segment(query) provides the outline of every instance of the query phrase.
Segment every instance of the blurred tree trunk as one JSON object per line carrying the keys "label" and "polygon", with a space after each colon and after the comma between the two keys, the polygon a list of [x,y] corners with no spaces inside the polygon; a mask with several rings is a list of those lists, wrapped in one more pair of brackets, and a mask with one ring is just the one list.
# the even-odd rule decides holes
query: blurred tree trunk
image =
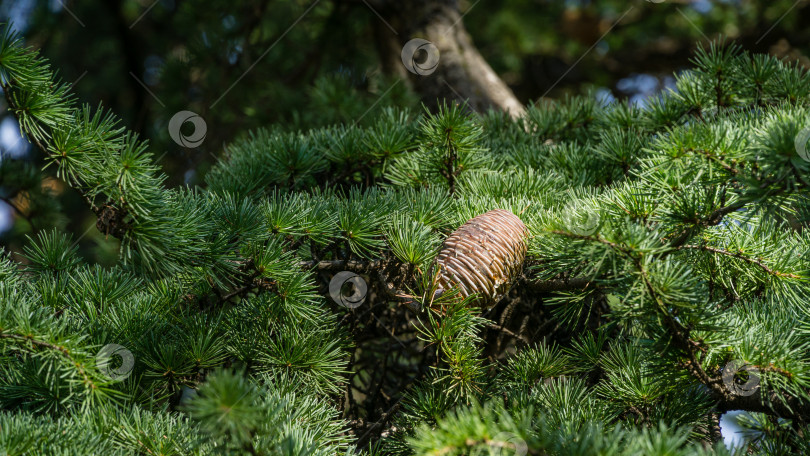
{"label": "blurred tree trunk", "polygon": [[[463,24],[457,0],[368,0],[368,4],[382,17],[374,20],[375,38],[384,68],[390,74],[398,74],[409,79],[424,103],[433,110],[442,99],[468,102],[470,108],[479,112],[492,108],[506,112],[515,118],[525,113],[525,107],[483,58],[473,43]],[[407,70],[401,59],[401,53],[404,45],[413,38],[422,38],[434,44],[439,52],[439,62],[434,72],[423,75],[415,74]]]}

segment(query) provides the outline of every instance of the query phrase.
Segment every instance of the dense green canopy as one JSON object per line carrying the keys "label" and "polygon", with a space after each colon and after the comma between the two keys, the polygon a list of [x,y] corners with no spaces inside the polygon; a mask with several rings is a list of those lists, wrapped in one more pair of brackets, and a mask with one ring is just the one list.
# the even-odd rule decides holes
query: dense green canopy
{"label": "dense green canopy", "polygon": [[[373,454],[725,454],[717,424],[719,414],[729,410],[751,411],[749,428],[761,432],[750,448],[757,454],[809,453],[810,375],[807,233],[810,157],[807,153],[810,77],[799,65],[720,44],[699,48],[691,70],[676,75],[676,88],[650,100],[645,107],[584,96],[532,105],[518,121],[498,112],[475,114],[448,103],[434,113],[392,106],[387,99],[364,124],[335,124],[307,129],[276,125],[254,130],[232,143],[206,177],[205,187],[170,188],[155,161],[155,152],[105,109],[78,105],[47,63],[8,29],[0,34],[0,81],[9,109],[58,177],[79,192],[98,217],[97,230],[121,241],[117,264],[107,268],[80,258],[71,235],[47,229],[26,240],[22,258],[3,257],[0,276],[0,454],[343,454],[356,450]],[[432,261],[441,240],[467,220],[496,207],[517,213],[531,231],[526,267],[507,298],[486,314],[450,293],[415,312],[400,303],[398,295],[430,296]],[[331,274],[351,270],[370,285],[366,302],[352,310],[322,296]]]}
{"label": "dense green canopy", "polygon": [[[11,17],[27,41],[52,62],[79,102],[105,106],[122,118],[122,124],[149,142],[170,188],[184,183],[205,186],[205,175],[228,145],[249,131],[281,125],[293,130],[343,123],[371,126],[384,105],[419,108],[407,82],[399,79],[395,70],[403,71],[398,54],[380,45],[382,39],[394,38],[400,46],[411,37],[385,15],[385,0],[206,0],[150,1],[128,0],[55,2],[48,0],[19,0],[0,4],[0,19]],[[807,63],[810,7],[794,0],[590,1],[464,1],[456,2],[475,46],[526,105],[545,97],[561,98],[567,93],[578,95],[593,87],[600,95],[639,101],[673,82],[671,75],[686,68],[696,46],[718,39],[737,42],[750,51]],[[3,160],[1,197],[20,209],[13,229],[0,235],[3,243],[15,251],[21,251],[25,236],[53,227],[75,234],[82,256],[107,265],[115,263],[117,244],[91,230],[94,220],[81,197],[58,181],[47,180],[45,198],[40,183],[41,153],[32,149],[24,160]],[[208,125],[205,140],[196,148],[181,148],[171,139],[167,123],[181,109],[199,113]],[[0,115],[0,133],[13,131],[11,117]]]}

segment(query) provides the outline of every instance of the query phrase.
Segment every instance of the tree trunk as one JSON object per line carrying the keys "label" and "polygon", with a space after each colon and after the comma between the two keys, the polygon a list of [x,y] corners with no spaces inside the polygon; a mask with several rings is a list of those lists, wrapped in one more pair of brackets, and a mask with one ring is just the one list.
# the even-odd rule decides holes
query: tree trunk
{"label": "tree trunk", "polygon": [[[492,69],[477,50],[463,24],[457,0],[371,0],[367,3],[382,17],[374,19],[375,36],[384,69],[389,73],[407,77],[414,89],[429,108],[433,109],[444,100],[467,102],[470,109],[481,112],[491,108],[506,112],[513,117],[521,116],[525,111],[525,107]],[[433,71],[424,71],[420,74],[409,71],[401,58],[403,47],[413,38],[421,38],[433,44],[438,50],[438,64]],[[420,62],[420,54],[416,53],[416,63]]]}

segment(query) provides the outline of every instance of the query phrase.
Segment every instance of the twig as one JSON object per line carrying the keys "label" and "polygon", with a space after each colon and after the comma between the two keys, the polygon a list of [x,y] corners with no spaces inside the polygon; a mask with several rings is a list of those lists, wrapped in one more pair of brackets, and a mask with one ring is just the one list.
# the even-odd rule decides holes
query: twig
{"label": "twig", "polygon": [[495,329],[504,333],[511,337],[512,337],[528,345],[531,343],[522,336],[519,335],[504,327],[497,324],[492,321],[487,322],[487,327],[490,328]]}
{"label": "twig", "polygon": [[733,252],[715,247],[695,245],[683,245],[677,249],[690,249],[707,251],[739,259],[754,265],[758,266],[768,274],[780,277],[785,277],[797,279],[801,279],[802,277],[798,275],[776,271],[772,269],[760,261],[746,256],[739,252]]}
{"label": "twig", "polygon": [[366,431],[366,432],[357,439],[356,444],[358,448],[363,446],[368,440],[372,432],[381,426],[384,425],[391,416],[394,413],[398,410],[400,402],[402,399],[402,397],[392,405],[392,407],[381,416],[380,420],[372,424]]}

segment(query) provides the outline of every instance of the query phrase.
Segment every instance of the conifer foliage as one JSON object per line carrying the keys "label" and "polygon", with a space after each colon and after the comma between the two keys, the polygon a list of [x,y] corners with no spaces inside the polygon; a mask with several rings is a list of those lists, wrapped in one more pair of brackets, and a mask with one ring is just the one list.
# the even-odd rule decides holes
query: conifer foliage
{"label": "conifer foliage", "polygon": [[[620,103],[604,105],[592,95],[532,106],[517,122],[500,113],[471,114],[461,106],[445,106],[433,113],[385,107],[369,126],[331,126],[303,132],[268,126],[232,142],[202,188],[169,188],[148,147],[102,108],[80,107],[47,63],[5,26],[0,34],[0,85],[24,135],[47,155],[47,169],[82,194],[98,216],[97,229],[120,240],[120,264],[108,269],[80,259],[72,238],[55,229],[32,236],[18,259],[5,252],[0,268],[0,455],[120,454],[177,455],[220,454],[291,455],[374,454],[658,455],[725,454],[717,418],[727,410],[747,410],[751,452],[758,454],[810,453],[810,314],[808,257],[810,78],[799,66],[718,44],[695,54],[693,70],[677,75],[677,87],[641,107]],[[437,294],[433,263],[443,240],[465,222],[495,208],[518,214],[530,233],[523,271],[503,300],[484,310],[456,289]],[[356,273],[369,288],[360,306],[342,306],[327,291],[331,278],[341,270]]]}

